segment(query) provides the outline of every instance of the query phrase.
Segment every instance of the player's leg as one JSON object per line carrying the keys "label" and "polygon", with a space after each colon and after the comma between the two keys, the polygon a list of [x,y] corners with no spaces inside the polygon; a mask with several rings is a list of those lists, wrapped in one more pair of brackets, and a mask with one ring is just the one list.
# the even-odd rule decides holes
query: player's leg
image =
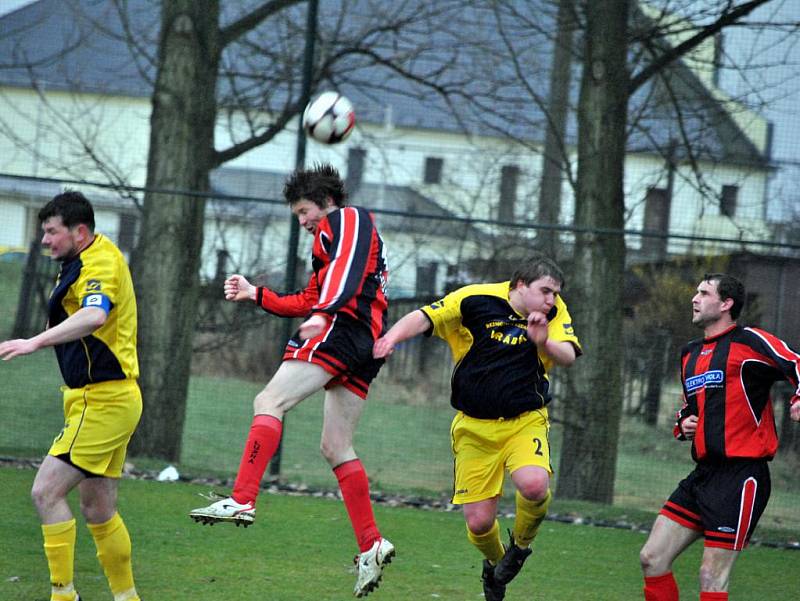
{"label": "player's leg", "polygon": [[705,534],[704,552],[700,572],[701,601],[727,601],[730,576],[733,566],[741,551],[745,548],[767,505],[771,490],[771,480],[767,461],[762,460],[750,461],[733,461],[709,471],[708,478],[697,494],[703,501]]}
{"label": "player's leg", "polygon": [[511,473],[511,477],[516,489],[515,499],[516,509],[513,529],[510,533],[510,540],[503,557],[495,568],[495,580],[506,585],[517,575],[532,552],[530,547],[546,515],[551,500],[550,479],[551,474],[549,440],[548,435],[549,425],[546,409],[524,414],[512,420],[506,420],[500,424],[501,432],[505,440],[506,465]]}
{"label": "player's leg", "polygon": [[42,524],[43,543],[50,573],[51,591],[51,601],[74,601],[77,597],[74,584],[74,552],[76,536],[76,522],[66,501],[67,493],[80,483],[85,476],[79,469],[49,454],[43,461],[36,475],[31,492],[32,498]]}
{"label": "player's leg", "polygon": [[81,510],[97,549],[97,557],[106,575],[115,601],[139,601],[134,584],[131,560],[131,541],[126,527],[117,510],[117,489],[125,461],[127,446],[141,416],[141,392],[134,381],[108,382],[86,386],[83,395],[86,408],[80,433],[70,453],[71,461],[88,476],[78,485]]}
{"label": "player's leg", "polygon": [[115,601],[140,601],[135,588],[132,567],[132,548],[131,541],[126,525],[117,510],[117,494],[118,482],[117,478],[89,477],[79,484],[81,510],[95,543],[98,559],[103,568]]}
{"label": "player's leg", "polygon": [[504,466],[502,454],[498,450],[501,446],[496,444],[497,426],[499,422],[472,418],[458,412],[451,423],[451,442],[455,463],[453,504],[462,504],[468,540],[484,557],[481,576],[485,599],[492,601],[503,600],[506,586],[494,580],[494,568],[504,553],[497,516],[498,501],[502,491],[504,475]]}
{"label": "player's leg", "polygon": [[497,512],[499,496],[470,503],[466,503],[462,506],[466,527],[468,540],[480,551],[483,556],[493,564],[497,563],[503,555],[504,549],[501,541],[499,524],[497,520]]}
{"label": "player's leg", "polygon": [[700,571],[700,601],[727,601],[730,576],[733,566],[740,552],[729,549],[705,546]]}
{"label": "player's leg", "polygon": [[349,518],[358,544],[357,570],[358,574],[354,592],[357,597],[365,596],[377,587],[381,579],[384,566],[390,563],[395,554],[393,545],[382,537],[375,520],[369,492],[369,484],[366,472],[353,447],[353,437],[366,400],[343,385],[336,385],[327,390],[325,395],[323,424],[320,446],[321,452],[331,466],[336,477]]}
{"label": "player's leg", "polygon": [[654,523],[649,536],[640,553],[640,561],[645,583],[644,590],[644,597],[646,601],[678,601],[678,589],[672,573],[672,565],[676,557],[701,536],[701,531],[682,525],[663,515],[658,515]]}
{"label": "player's leg", "polygon": [[499,495],[488,499],[464,504],[463,509],[465,520],[468,540],[483,556],[481,579],[483,586],[485,601],[501,601],[505,596],[506,585],[496,579],[495,573],[496,567],[503,556],[504,550],[501,540],[499,524],[497,518]]}
{"label": "player's leg", "polygon": [[231,497],[222,499],[208,506],[195,509],[190,512],[190,517],[201,523],[230,522],[247,526],[254,521],[255,514],[255,502],[260,490],[260,484],[267,466],[277,449],[282,435],[282,419],[285,414],[305,398],[322,389],[332,376],[320,366],[306,361],[285,360],[263,390],[254,398],[254,415],[243,452]]}

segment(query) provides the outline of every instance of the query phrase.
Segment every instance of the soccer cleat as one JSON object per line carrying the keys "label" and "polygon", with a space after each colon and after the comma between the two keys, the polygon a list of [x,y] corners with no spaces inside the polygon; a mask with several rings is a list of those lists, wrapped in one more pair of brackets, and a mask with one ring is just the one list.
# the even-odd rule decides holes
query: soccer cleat
{"label": "soccer cleat", "polygon": [[494,569],[494,581],[505,586],[514,579],[521,569],[525,561],[532,553],[532,549],[518,547],[515,543],[513,533],[509,530],[510,544],[506,547],[504,555],[497,564]]}
{"label": "soccer cleat", "polygon": [[502,601],[505,596],[506,586],[497,582],[494,575],[496,566],[493,566],[488,559],[484,559],[483,564],[483,569],[481,578],[483,582],[484,597],[486,601]]}
{"label": "soccer cleat", "polygon": [[219,500],[206,507],[199,508],[192,510],[189,514],[192,519],[200,523],[212,525],[218,522],[231,522],[246,527],[253,523],[255,516],[255,507],[254,503],[247,503],[241,504],[237,502],[231,497],[227,497]]}
{"label": "soccer cleat", "polygon": [[395,554],[395,549],[391,542],[382,538],[375,542],[371,548],[355,557],[357,576],[357,581],[354,590],[355,597],[365,597],[372,591],[377,588],[382,577],[383,568],[390,563]]}

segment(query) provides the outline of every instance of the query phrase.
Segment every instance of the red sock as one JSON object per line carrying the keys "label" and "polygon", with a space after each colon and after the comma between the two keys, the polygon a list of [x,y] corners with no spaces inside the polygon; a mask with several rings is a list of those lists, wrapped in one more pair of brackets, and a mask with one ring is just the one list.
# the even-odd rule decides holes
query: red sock
{"label": "red sock", "polygon": [[258,414],[254,417],[243,453],[233,491],[232,496],[234,500],[240,503],[254,503],[258,495],[262,478],[268,464],[277,449],[282,433],[282,422],[274,416]]}
{"label": "red sock", "polygon": [[677,585],[672,572],[668,572],[660,576],[645,577],[644,595],[645,601],[679,601],[679,593]]}
{"label": "red sock", "polygon": [[360,551],[364,552],[370,549],[373,543],[381,537],[375,521],[369,493],[369,486],[367,476],[360,459],[355,459],[341,464],[334,468],[333,471],[338,481],[343,498],[357,541]]}
{"label": "red sock", "polygon": [[729,597],[728,592],[700,592],[700,601],[728,601]]}

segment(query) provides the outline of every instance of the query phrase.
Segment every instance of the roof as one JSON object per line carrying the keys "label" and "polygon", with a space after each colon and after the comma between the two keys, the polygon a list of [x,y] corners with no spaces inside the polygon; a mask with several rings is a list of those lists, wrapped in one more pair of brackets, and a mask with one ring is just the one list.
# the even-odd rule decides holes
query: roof
{"label": "roof", "polygon": [[[389,119],[395,126],[449,132],[511,137],[536,143],[544,139],[547,120],[540,106],[548,89],[554,15],[552,3],[541,0],[507,5],[515,11],[492,10],[488,4],[469,9],[459,2],[376,3],[365,0],[321,0],[318,51],[321,62],[346,49],[358,46],[359,52],[343,54],[335,68],[324,67],[318,89],[335,87],[352,99],[362,123],[383,124]],[[114,3],[85,0],[41,0],[0,18],[0,57],[0,85],[31,87],[31,74],[46,89],[141,97],[151,96],[160,16],[157,3],[150,0],[126,0],[122,17]],[[684,130],[697,140],[700,157],[762,165],[767,162],[690,69],[678,62],[671,71],[681,82],[681,124],[659,94],[655,78],[640,88],[630,101],[630,114],[639,116],[629,135],[629,152],[663,152]],[[234,43],[225,52],[223,63],[249,75],[232,79],[220,78],[218,94],[221,104],[243,103],[279,112],[300,89],[303,44],[297,32],[305,30],[305,4],[301,4],[255,30],[244,43]],[[396,31],[380,31],[380,19],[405,19],[410,25]],[[226,3],[222,23],[230,23],[248,3]],[[577,140],[574,113],[567,130],[570,144]],[[412,77],[405,77],[383,61],[392,62]],[[126,40],[126,30],[136,33],[136,45]],[[28,62],[31,70],[12,67],[20,61]],[[574,103],[578,90],[575,82],[571,94]],[[347,19],[342,19],[342,6],[348,7]],[[436,90],[447,90],[447,101]],[[234,101],[233,90],[242,95]],[[517,61],[510,60],[509,47]]]}

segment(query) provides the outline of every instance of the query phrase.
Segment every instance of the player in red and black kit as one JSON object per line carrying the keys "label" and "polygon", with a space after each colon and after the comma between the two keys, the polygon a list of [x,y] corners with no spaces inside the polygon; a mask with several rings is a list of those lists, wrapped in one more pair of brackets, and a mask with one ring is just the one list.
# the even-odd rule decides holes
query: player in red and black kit
{"label": "player in red and black kit", "polygon": [[371,356],[374,343],[385,331],[387,304],[385,289],[387,273],[383,243],[370,213],[362,208],[346,206],[346,194],[339,173],[330,165],[317,165],[312,169],[295,171],[285,183],[284,196],[301,226],[314,236],[312,255],[313,273],[305,289],[293,294],[279,294],[267,288],[253,286],[242,275],[232,275],[224,284],[226,300],[254,302],[266,311],[282,317],[306,317],[286,347],[281,366],[254,402],[254,418],[231,496],[189,513],[194,520],[205,523],[224,521],[248,525],[255,519],[255,504],[263,474],[281,439],[283,415],[311,394],[325,388],[321,450],[336,476],[360,550],[354,594],[361,598],[378,586],[384,568],[396,553],[392,544],[382,537],[374,520],[367,475],[353,448],[353,436],[371,382],[384,362]]}
{"label": "player in red and black kit", "polygon": [[678,440],[692,440],[692,455],[698,465],[678,486],[664,505],[640,554],[645,583],[644,594],[645,601],[679,601],[678,588],[672,573],[672,564],[676,557],[697,539],[704,536],[704,550],[700,574],[700,601],[727,601],[731,570],[739,552],[745,547],[771,495],[768,463],[775,455],[778,444],[770,392],[773,382],[786,379],[796,388],[789,409],[793,421],[800,421],[800,355],[780,339],[760,329],[740,326],[735,322],[742,310],[745,294],[744,286],[732,276],[715,273],[705,276],[692,300],[693,323],[704,329],[704,338],[690,342],[682,351],[681,372],[685,403],[678,413],[675,434]]}

